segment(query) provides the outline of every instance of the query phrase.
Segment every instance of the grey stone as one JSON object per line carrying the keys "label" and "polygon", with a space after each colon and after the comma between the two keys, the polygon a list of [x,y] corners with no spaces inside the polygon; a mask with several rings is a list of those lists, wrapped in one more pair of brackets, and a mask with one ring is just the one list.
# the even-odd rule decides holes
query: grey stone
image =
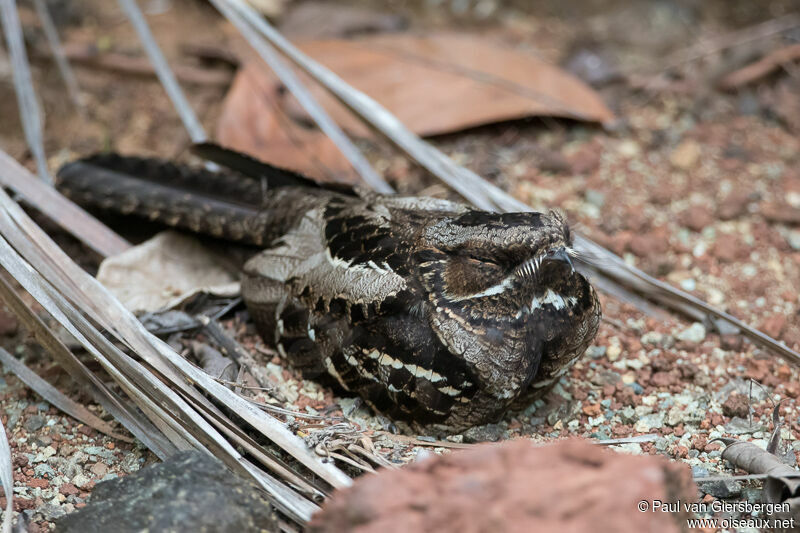
{"label": "grey stone", "polygon": [[720,389],[712,394],[719,403],[724,403],[733,392],[737,392],[749,398],[752,395],[753,402],[758,402],[766,399],[767,394],[763,387],[756,386],[741,378],[733,378]]}
{"label": "grey stone", "polygon": [[50,479],[55,478],[56,474],[55,470],[48,464],[39,464],[34,467],[34,475],[39,478],[46,477]]}
{"label": "grey stone", "polygon": [[697,479],[697,483],[700,490],[715,497],[715,498],[726,499],[735,498],[741,495],[742,491],[742,485],[738,482],[733,480],[701,482],[703,481]]}
{"label": "grey stone", "polygon": [[487,425],[473,427],[467,430],[463,433],[464,441],[468,443],[489,442],[497,442],[502,438],[505,432],[504,427],[498,424],[485,424]]}
{"label": "grey stone", "polygon": [[702,342],[706,337],[706,328],[700,322],[695,322],[689,327],[680,332],[676,336],[676,338],[683,341],[695,344]]}
{"label": "grey stone", "polygon": [[635,422],[638,418],[634,408],[631,406],[625,406],[622,410],[618,411],[621,421],[626,424],[631,424]]}
{"label": "grey stone", "polygon": [[619,373],[601,368],[595,371],[593,376],[590,378],[591,382],[599,386],[614,385],[621,381],[621,377]]}
{"label": "grey stone", "polygon": [[218,460],[202,452],[190,451],[177,454],[163,463],[147,467],[132,475],[103,482],[97,484],[86,507],[57,521],[55,531],[62,533],[98,533],[110,531],[117,533],[130,533],[142,531],[176,532],[189,531],[201,533],[243,533],[267,531],[278,531],[275,516],[269,503],[255,486],[230,471]]}
{"label": "grey stone", "polygon": [[46,422],[44,417],[40,415],[32,415],[27,419],[23,425],[26,430],[30,432],[35,432],[42,428]]}
{"label": "grey stone", "polygon": [[632,383],[625,385],[633,389],[634,393],[638,395],[640,395],[644,393],[644,389],[641,385],[636,382],[632,382]]}
{"label": "grey stone", "polygon": [[546,420],[545,417],[537,416],[532,416],[529,421],[531,425],[535,427],[544,424],[545,420]]}
{"label": "grey stone", "polygon": [[588,358],[594,359],[598,359],[606,355],[606,346],[590,346],[585,353]]}
{"label": "grey stone", "polygon": [[88,446],[83,448],[83,452],[91,456],[97,456],[111,462],[116,461],[116,457],[113,451],[99,446]]}
{"label": "grey stone", "polygon": [[788,233],[787,240],[791,248],[795,250],[800,251],[800,230],[793,230]]}
{"label": "grey stone", "polygon": [[49,521],[53,521],[65,516],[66,510],[62,506],[50,503],[44,505],[41,512],[45,519]]}
{"label": "grey stone", "polygon": [[750,422],[746,419],[738,417],[734,417],[729,423],[724,426],[725,431],[730,434],[738,435],[745,434],[751,434],[765,429],[764,425],[756,424],[750,425]]}

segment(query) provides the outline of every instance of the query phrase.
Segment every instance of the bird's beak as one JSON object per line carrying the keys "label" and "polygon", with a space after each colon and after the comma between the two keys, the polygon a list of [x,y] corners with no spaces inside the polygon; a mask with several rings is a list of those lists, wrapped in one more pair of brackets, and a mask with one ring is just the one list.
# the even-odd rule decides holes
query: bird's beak
{"label": "bird's beak", "polygon": [[566,263],[570,266],[571,274],[575,272],[574,266],[569,255],[565,247],[562,247],[555,250],[552,250],[547,253],[546,260],[554,260],[561,261]]}

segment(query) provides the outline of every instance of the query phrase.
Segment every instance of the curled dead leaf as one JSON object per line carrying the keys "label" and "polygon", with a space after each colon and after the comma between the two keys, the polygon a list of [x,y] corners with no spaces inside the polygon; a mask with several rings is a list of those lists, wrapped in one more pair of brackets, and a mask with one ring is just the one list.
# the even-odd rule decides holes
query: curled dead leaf
{"label": "curled dead leaf", "polygon": [[122,253],[104,260],[101,264],[96,278],[107,288],[131,311],[154,311],[175,306],[197,292],[206,292],[224,297],[235,296],[240,291],[236,276],[196,239],[173,231],[165,231],[145,242]]}
{"label": "curled dead leaf", "polygon": [[[329,40],[309,41],[299,46],[303,51],[335,72],[351,85],[374,98],[416,134],[427,136],[448,133],[486,124],[535,116],[551,116],[603,123],[612,122],[615,117],[596,92],[574,76],[529,54],[496,44],[485,38],[467,34],[444,34],[425,36],[389,34],[350,40]],[[293,97],[283,91],[277,78],[260,65],[247,64],[238,74],[226,99],[216,133],[220,143],[268,161],[318,178],[345,177],[356,179],[348,164],[328,138],[311,126],[311,120]],[[333,97],[302,74],[301,78],[326,110],[339,125],[355,136],[370,137],[374,134]]]}

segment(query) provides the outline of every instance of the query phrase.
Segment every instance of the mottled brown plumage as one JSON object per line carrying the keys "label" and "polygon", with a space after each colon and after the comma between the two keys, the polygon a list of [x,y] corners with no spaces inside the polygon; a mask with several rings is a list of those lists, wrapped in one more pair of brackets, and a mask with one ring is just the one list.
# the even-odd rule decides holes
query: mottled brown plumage
{"label": "mottled brown plumage", "polygon": [[521,394],[536,396],[555,382],[585,350],[596,333],[601,311],[595,292],[586,279],[572,268],[569,226],[558,214],[524,213],[498,214],[475,210],[463,204],[436,199],[387,196],[357,189],[322,186],[298,175],[219,150],[224,162],[251,177],[228,171],[216,173],[151,160],[113,156],[94,157],[65,166],[59,174],[61,190],[81,204],[134,214],[174,226],[264,247],[244,267],[242,294],[262,337],[308,377],[331,376],[344,388],[362,396],[374,409],[422,430],[441,428],[456,430],[496,420]]}

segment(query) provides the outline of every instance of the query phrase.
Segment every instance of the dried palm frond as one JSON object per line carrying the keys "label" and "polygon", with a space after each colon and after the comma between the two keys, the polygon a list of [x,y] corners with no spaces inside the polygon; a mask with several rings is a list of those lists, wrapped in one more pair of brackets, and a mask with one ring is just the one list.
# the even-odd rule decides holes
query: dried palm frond
{"label": "dried palm frond", "polygon": [[[101,285],[71,260],[4,192],[0,191],[0,265],[60,324],[96,359],[123,392],[144,414],[151,423],[153,433],[147,435],[128,419],[118,418],[159,456],[164,457],[180,449],[195,448],[217,456],[231,468],[254,479],[266,490],[277,507],[288,516],[301,523],[306,522],[317,507],[313,500],[330,489],[348,486],[351,479],[332,465],[323,461],[279,421],[239,396],[184,359],[163,342],[156,338]],[[228,407],[253,430],[273,443],[326,483],[320,486],[304,481],[304,476],[275,461],[220,409],[217,405]],[[270,474],[255,465],[236,451],[234,444],[243,446]],[[121,351],[106,335],[139,357],[134,358]]]}

